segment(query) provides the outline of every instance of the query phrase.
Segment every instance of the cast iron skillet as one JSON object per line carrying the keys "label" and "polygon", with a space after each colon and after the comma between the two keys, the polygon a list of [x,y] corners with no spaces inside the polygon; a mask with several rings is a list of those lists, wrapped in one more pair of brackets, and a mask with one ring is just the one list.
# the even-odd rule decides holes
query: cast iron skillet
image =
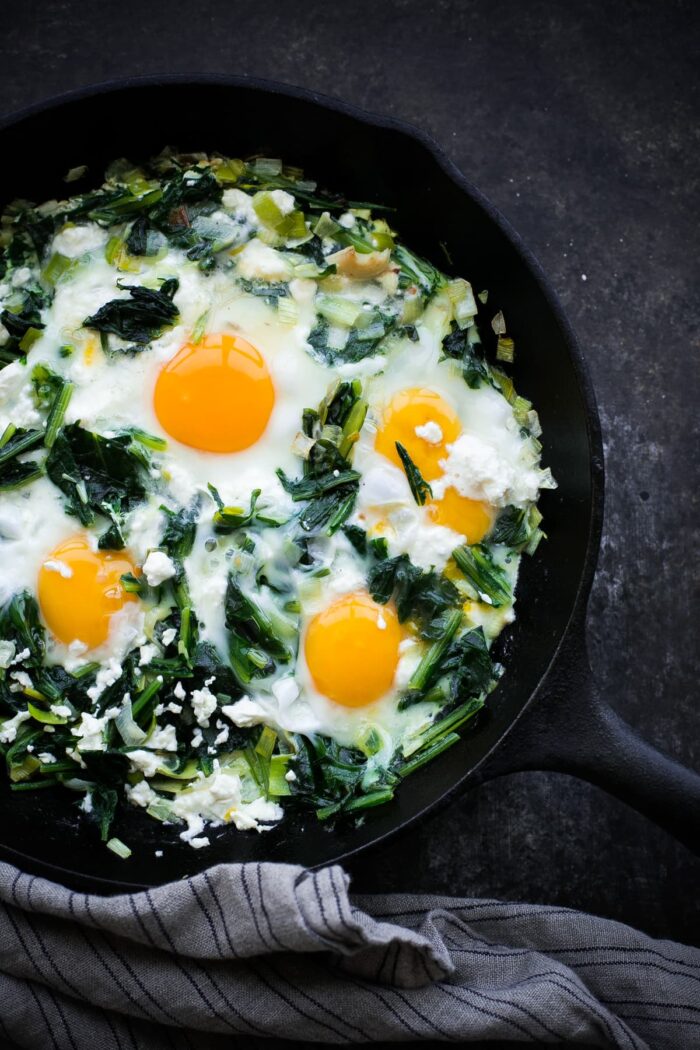
{"label": "cast iron skillet", "polygon": [[410,823],[462,785],[523,769],[554,769],[576,774],[610,791],[666,828],[693,849],[700,847],[700,778],[647,745],[600,699],[591,678],[584,642],[585,607],[597,556],[603,509],[603,457],[599,422],[593,391],[580,349],[544,273],[506,221],[424,134],[394,120],[370,115],[343,103],[294,88],[232,77],[170,76],[120,82],[80,91],[11,117],[0,124],[0,153],[14,162],[0,167],[0,203],[18,196],[40,201],[67,193],[62,177],[70,168],[87,163],[94,181],[114,157],[146,158],[167,144],[186,150],[279,156],[353,199],[381,202],[396,209],[393,219],[408,244],[444,268],[446,248],[454,273],[467,276],[477,289],[489,289],[489,316],[502,308],[518,349],[514,375],[518,390],[537,405],[544,431],[544,459],[560,483],[556,492],[544,493],[541,504],[549,537],[533,559],[524,558],[518,597],[519,618],[499,645],[508,670],[477,725],[434,763],[407,779],[390,805],[370,812],[362,825],[327,829],[312,818],[287,817],[277,828],[261,835],[226,829],[213,833],[211,847],[197,852],[179,842],[176,830],[164,828],[133,809],[114,830],[134,849],[129,861],[119,860],[98,843],[93,828],[84,824],[69,793],[13,796],[3,783],[0,854],[23,867],[79,887],[107,890],[164,883],[222,861],[274,860],[315,866],[350,855]]}

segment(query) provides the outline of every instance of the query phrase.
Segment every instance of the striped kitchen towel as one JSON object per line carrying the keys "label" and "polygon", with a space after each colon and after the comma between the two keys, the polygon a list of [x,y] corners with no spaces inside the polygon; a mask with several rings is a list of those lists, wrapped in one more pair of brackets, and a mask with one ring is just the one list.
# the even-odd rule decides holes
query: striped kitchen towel
{"label": "striped kitchen towel", "polygon": [[700,950],[648,937],[625,926],[558,907],[424,896],[348,896],[348,877],[337,865],[315,872],[287,865],[221,865],[187,880],[143,892],[113,897],[80,894],[0,863],[0,1046],[45,1050],[216,1050],[266,1047],[268,1037],[283,1038],[296,1045],[499,1040],[534,1044],[564,1044],[631,1049],[700,1047]]}

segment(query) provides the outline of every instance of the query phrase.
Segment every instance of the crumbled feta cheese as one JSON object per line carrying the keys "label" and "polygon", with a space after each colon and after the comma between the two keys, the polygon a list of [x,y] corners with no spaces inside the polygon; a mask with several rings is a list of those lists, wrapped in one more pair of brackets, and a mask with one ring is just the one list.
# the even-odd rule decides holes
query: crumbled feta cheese
{"label": "crumbled feta cheese", "polygon": [[292,770],[288,770],[285,775],[285,780],[290,783],[296,781],[297,779],[296,773]]}
{"label": "crumbled feta cheese", "polygon": [[243,728],[248,728],[260,724],[266,720],[266,713],[259,703],[246,696],[245,696],[233,704],[226,705],[221,708],[222,713],[232,721],[237,726]]}
{"label": "crumbled feta cheese", "polygon": [[27,659],[31,656],[30,648],[26,647],[17,654],[16,654],[12,660],[12,666],[21,663]]}
{"label": "crumbled feta cheese", "polygon": [[197,728],[192,734],[191,743],[194,748],[198,747],[202,744],[203,740],[203,735],[201,729]]}
{"label": "crumbled feta cheese", "polygon": [[11,283],[13,288],[21,288],[28,284],[32,279],[32,272],[30,268],[26,267],[21,267],[12,273]]}
{"label": "crumbled feta cheese", "polygon": [[12,743],[16,738],[18,728],[24,722],[28,720],[30,716],[28,711],[22,711],[11,718],[5,720],[0,726],[0,743]]}
{"label": "crumbled feta cheese", "polygon": [[33,688],[33,683],[31,678],[26,672],[20,671],[15,671],[10,673],[10,678],[12,682],[10,689],[11,692],[19,692],[24,690]]}
{"label": "crumbled feta cheese", "polygon": [[282,281],[291,276],[291,267],[281,253],[260,241],[257,238],[248,242],[240,252],[235,256],[235,260],[238,272],[243,278],[251,280],[259,279],[271,281]]}
{"label": "crumbled feta cheese", "polygon": [[336,221],[345,229],[350,229],[354,226],[356,222],[356,218],[353,214],[349,212],[344,212]]}
{"label": "crumbled feta cheese", "polygon": [[0,640],[0,669],[7,669],[12,665],[15,655],[15,644],[9,640]]}
{"label": "crumbled feta cheese", "polygon": [[441,427],[435,422],[429,421],[424,424],[415,427],[415,434],[420,438],[430,444],[436,445],[443,441],[443,432]]}
{"label": "crumbled feta cheese", "polygon": [[152,752],[144,749],[139,749],[126,753],[133,769],[141,772],[147,777],[151,777],[155,775],[161,763],[160,757]]}
{"label": "crumbled feta cheese", "polygon": [[143,565],[143,572],[149,586],[154,587],[160,586],[164,582],[176,575],[177,570],[175,565],[168,555],[161,551],[156,550],[150,552]]}
{"label": "crumbled feta cheese", "polygon": [[190,702],[198,724],[204,727],[209,727],[209,716],[216,710],[217,704],[217,700],[206,685],[200,690],[194,690],[191,695]]}
{"label": "crumbled feta cheese", "polygon": [[146,746],[150,749],[166,751],[176,751],[178,744],[174,725],[167,725],[155,729],[146,742]]}
{"label": "crumbled feta cheese", "polygon": [[37,755],[38,759],[45,765],[51,764],[57,761],[56,757],[52,754],[47,752],[42,752]]}
{"label": "crumbled feta cheese", "polygon": [[97,700],[105,690],[119,679],[122,673],[122,668],[121,663],[113,656],[97,673],[94,686],[87,689],[87,694],[93,702]]}
{"label": "crumbled feta cheese", "polygon": [[507,461],[501,456],[496,448],[475,435],[464,433],[449,447],[447,458],[439,462],[445,473],[432,483],[434,499],[442,499],[448,487],[453,487],[461,496],[471,499],[484,501],[495,506],[522,505],[537,498],[540,478],[538,471],[521,463]]}
{"label": "crumbled feta cheese", "polygon": [[69,718],[73,713],[72,708],[65,704],[56,703],[50,706],[50,711],[59,717]]}
{"label": "crumbled feta cheese", "polygon": [[197,849],[209,846],[210,842],[209,838],[205,836],[200,836],[189,839],[189,845],[194,848]]}
{"label": "crumbled feta cheese", "polygon": [[253,207],[252,197],[244,191],[234,188],[224,190],[222,197],[222,203],[225,208],[236,213],[236,216],[244,219],[253,226],[257,226],[259,222],[257,215]]}
{"label": "crumbled feta cheese", "polygon": [[160,650],[158,646],[152,643],[148,643],[148,644],[141,646],[139,651],[140,653],[139,666],[145,666],[151,663],[153,659],[159,655]]}
{"label": "crumbled feta cheese", "polygon": [[154,802],[158,801],[159,797],[152,789],[145,779],[132,786],[125,784],[125,792],[129,801],[138,806],[146,808]]}
{"label": "crumbled feta cheese", "polygon": [[181,682],[182,681],[178,681],[175,686],[173,690],[173,694],[177,699],[184,700],[186,697],[186,692]]}
{"label": "crumbled feta cheese", "polygon": [[177,632],[175,628],[168,628],[162,633],[161,640],[163,646],[167,648],[175,639]]}
{"label": "crumbled feta cheese", "polygon": [[106,243],[108,235],[104,229],[95,224],[77,226],[67,226],[56,235],[53,242],[53,250],[69,258],[76,258],[88,252],[101,247]]}
{"label": "crumbled feta cheese", "polygon": [[180,714],[182,711],[182,704],[177,704],[171,701],[167,705],[167,706],[163,709],[175,714]]}
{"label": "crumbled feta cheese", "polygon": [[276,189],[270,192],[270,197],[278,208],[282,215],[290,214],[295,208],[295,199],[293,195],[281,189]]}
{"label": "crumbled feta cheese", "polygon": [[119,708],[112,708],[105,712],[103,717],[97,717],[87,712],[82,712],[80,724],[70,730],[72,735],[79,738],[77,746],[77,751],[105,751],[104,730],[108,722],[119,714]]}
{"label": "crumbled feta cheese", "polygon": [[216,747],[220,746],[228,740],[230,732],[229,727],[225,726],[218,734],[214,741],[215,748]]}

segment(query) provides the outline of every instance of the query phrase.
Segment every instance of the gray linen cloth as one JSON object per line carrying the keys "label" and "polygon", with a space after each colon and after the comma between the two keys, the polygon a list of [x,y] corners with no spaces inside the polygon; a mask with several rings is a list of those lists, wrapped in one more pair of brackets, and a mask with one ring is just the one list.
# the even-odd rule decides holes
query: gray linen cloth
{"label": "gray linen cloth", "polygon": [[314,872],[287,865],[221,865],[192,878],[145,892],[109,897],[77,893],[0,863],[0,1045],[52,1050],[214,1050],[265,1046],[270,1036],[307,1044],[504,1040],[538,1045],[563,1043],[628,1050],[700,1047],[700,950],[650,938],[623,925],[561,908],[430,896],[348,896],[348,878],[338,865]]}

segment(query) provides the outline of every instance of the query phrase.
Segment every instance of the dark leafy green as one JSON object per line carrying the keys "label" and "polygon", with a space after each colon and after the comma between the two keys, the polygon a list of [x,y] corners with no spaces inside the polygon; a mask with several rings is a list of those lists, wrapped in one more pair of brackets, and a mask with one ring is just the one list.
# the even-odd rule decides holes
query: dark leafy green
{"label": "dark leafy green", "polygon": [[400,623],[412,617],[427,626],[459,603],[459,593],[454,585],[445,577],[433,571],[424,572],[412,563],[405,553],[394,558],[378,561],[370,568],[368,576],[368,588],[374,600],[384,605],[394,596]]}
{"label": "dark leafy green", "polygon": [[456,549],[453,554],[456,563],[460,570],[469,581],[477,592],[482,600],[486,599],[493,607],[498,607],[509,602],[512,598],[512,590],[506,574],[502,568],[495,563],[488,547],[482,544],[470,546],[464,546]]}
{"label": "dark leafy green", "polygon": [[491,382],[489,370],[479,344],[471,344],[468,335],[469,329],[461,329],[453,321],[450,332],[444,337],[442,344],[442,351],[445,356],[461,362],[464,379],[470,388],[477,388],[485,382]]}
{"label": "dark leafy green", "polygon": [[424,505],[428,496],[432,497],[432,490],[430,484],[425,480],[406,449],[398,440],[395,444],[397,452],[401,461],[413,496],[415,501],[418,505]]}
{"label": "dark leafy green", "polygon": [[135,345],[128,349],[138,351],[163,332],[165,328],[170,326],[179,318],[179,312],[173,301],[174,296],[179,286],[178,278],[167,278],[158,290],[133,285],[117,284],[121,289],[129,291],[130,298],[111,300],[83,322],[84,326],[106,334],[113,334]]}
{"label": "dark leafy green", "polygon": [[144,462],[141,453],[135,449],[129,435],[106,438],[82,428],[79,424],[69,424],[59,432],[46,460],[46,471],[49,478],[66,495],[68,512],[78,517],[83,525],[88,526],[94,523],[96,514],[101,514],[117,522],[146,497]]}

